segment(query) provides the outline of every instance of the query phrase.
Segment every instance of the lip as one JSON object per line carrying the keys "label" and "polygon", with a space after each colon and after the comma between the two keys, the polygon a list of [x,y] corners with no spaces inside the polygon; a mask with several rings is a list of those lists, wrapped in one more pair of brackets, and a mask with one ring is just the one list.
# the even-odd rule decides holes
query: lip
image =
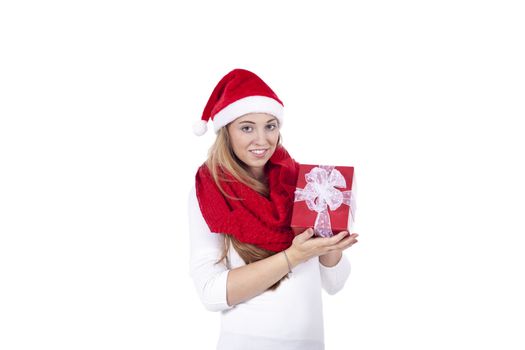
{"label": "lip", "polygon": [[[249,150],[249,151],[254,157],[259,158],[264,158],[267,154],[269,149],[252,149],[254,150]],[[253,152],[251,152],[255,150],[264,150],[264,152],[260,154],[258,154]]]}

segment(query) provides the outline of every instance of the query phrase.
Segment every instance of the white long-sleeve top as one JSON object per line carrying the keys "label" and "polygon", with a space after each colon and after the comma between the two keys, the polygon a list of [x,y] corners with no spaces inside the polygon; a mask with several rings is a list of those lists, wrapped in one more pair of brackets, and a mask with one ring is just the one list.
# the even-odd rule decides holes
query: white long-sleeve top
{"label": "white long-sleeve top", "polygon": [[350,264],[344,253],[338,264],[333,267],[324,267],[317,256],[295,267],[288,279],[284,279],[276,290],[265,292],[245,302],[232,306],[227,305],[227,278],[230,270],[246,264],[231,245],[229,251],[229,267],[223,263],[215,264],[219,259],[224,245],[224,235],[211,232],[203,217],[197,200],[195,188],[189,194],[189,219],[191,252],[190,257],[190,273],[201,301],[209,311],[221,311],[221,331],[217,346],[217,350],[247,350],[290,350],[294,349],[309,350],[324,350],[324,335],[321,287],[329,294],[334,294],[342,289],[350,273]]}

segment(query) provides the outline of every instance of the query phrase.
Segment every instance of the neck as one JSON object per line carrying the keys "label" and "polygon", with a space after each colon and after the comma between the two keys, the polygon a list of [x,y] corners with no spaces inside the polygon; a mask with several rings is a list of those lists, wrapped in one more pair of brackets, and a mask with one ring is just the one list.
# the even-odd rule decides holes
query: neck
{"label": "neck", "polygon": [[267,177],[266,175],[263,167],[259,168],[255,168],[249,169],[249,171],[254,178],[261,182],[266,183],[266,179]]}
{"label": "neck", "polygon": [[261,174],[253,174],[253,177],[264,184],[267,184],[267,176],[263,173]]}

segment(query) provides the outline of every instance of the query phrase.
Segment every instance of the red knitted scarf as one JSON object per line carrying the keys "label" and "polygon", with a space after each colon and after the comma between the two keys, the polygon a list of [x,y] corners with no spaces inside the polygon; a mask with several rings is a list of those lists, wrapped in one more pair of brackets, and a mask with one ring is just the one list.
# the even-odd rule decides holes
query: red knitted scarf
{"label": "red knitted scarf", "polygon": [[199,204],[202,214],[211,231],[215,233],[230,234],[243,243],[248,243],[273,252],[279,252],[289,247],[294,237],[290,227],[291,217],[299,165],[282,146],[279,145],[265,167],[269,189],[269,198],[265,197],[247,186],[234,179],[232,175],[224,172],[223,176],[232,181],[221,181],[222,188],[230,197],[243,199],[238,200],[225,197],[220,191],[213,179],[207,166],[203,164],[198,170],[196,176],[196,191]]}

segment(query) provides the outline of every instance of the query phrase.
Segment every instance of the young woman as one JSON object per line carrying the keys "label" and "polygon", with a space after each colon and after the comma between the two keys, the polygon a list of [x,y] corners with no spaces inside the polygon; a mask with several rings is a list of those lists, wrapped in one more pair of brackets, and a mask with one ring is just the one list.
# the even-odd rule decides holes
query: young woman
{"label": "young woman", "polygon": [[343,251],[357,242],[357,235],[345,231],[328,238],[313,237],[313,230],[309,229],[296,236],[291,232],[290,225],[298,166],[281,144],[280,130],[283,122],[283,104],[274,92],[254,73],[240,69],[235,69],[222,78],[213,91],[205,108],[200,123],[194,131],[201,136],[206,130],[206,122],[211,119],[217,136],[206,161],[197,171],[195,187],[190,193],[189,208],[191,252],[190,273],[203,304],[211,311],[221,311],[221,331],[217,349],[235,350],[282,349],[324,349],[324,338],[321,287],[329,294],[337,293],[344,285],[350,273],[350,265]]}

